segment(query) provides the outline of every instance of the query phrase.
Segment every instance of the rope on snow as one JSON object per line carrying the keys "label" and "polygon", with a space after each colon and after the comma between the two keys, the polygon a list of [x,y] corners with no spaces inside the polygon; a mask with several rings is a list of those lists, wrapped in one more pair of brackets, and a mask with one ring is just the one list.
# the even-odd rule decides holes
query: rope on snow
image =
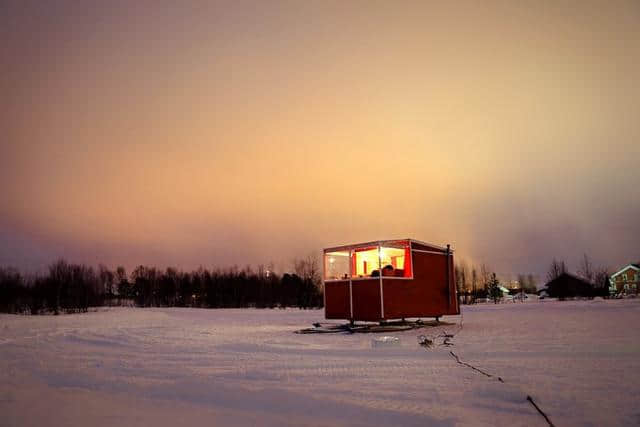
{"label": "rope on snow", "polygon": [[[465,362],[461,361],[459,357],[452,351],[449,351],[450,355],[455,358],[457,363],[468,367],[488,377],[493,378],[494,376],[477,368],[474,366]],[[546,413],[542,411],[542,409],[538,406],[530,395],[527,395],[526,400],[530,402],[538,412],[542,415],[550,427],[556,427],[549,418]],[[505,381],[500,377],[496,377],[502,384]]]}
{"label": "rope on snow", "polygon": [[[458,330],[454,334],[449,334],[445,331],[441,334],[434,338],[430,338],[423,335],[418,336],[418,341],[420,345],[428,349],[432,348],[436,338],[445,338],[441,345],[452,346],[453,344],[450,340],[462,330],[464,322],[463,314],[461,311],[461,318]],[[457,363],[468,367],[492,379],[494,376],[470,364],[460,360],[459,356],[452,351],[449,351],[450,355],[455,359]],[[544,418],[550,427],[556,427],[549,418],[534,401],[530,395],[527,395],[526,400],[530,402],[534,407]],[[498,375],[497,380],[504,384],[504,380]]]}
{"label": "rope on snow", "polygon": [[[486,372],[479,369],[472,365],[462,361],[460,359],[453,351],[449,351],[450,355],[456,359],[457,363],[468,367],[488,377],[493,378],[494,376]],[[497,377],[498,381],[504,383],[503,379],[501,377]]]}
{"label": "rope on snow", "polygon": [[[477,368],[474,366],[465,362],[461,361],[459,357],[452,351],[449,351],[450,355],[456,359],[457,363],[468,367],[488,377],[493,378],[494,376]],[[538,406],[530,395],[527,395],[526,400],[530,402],[534,407],[544,418],[550,427],[556,427],[549,418],[546,413],[542,411],[542,409]],[[502,384],[505,381],[500,377],[496,377]]]}
{"label": "rope on snow", "polygon": [[545,419],[549,425],[551,427],[555,427],[554,425],[549,418],[539,407],[534,401],[531,396],[527,395],[527,399],[535,408]]}

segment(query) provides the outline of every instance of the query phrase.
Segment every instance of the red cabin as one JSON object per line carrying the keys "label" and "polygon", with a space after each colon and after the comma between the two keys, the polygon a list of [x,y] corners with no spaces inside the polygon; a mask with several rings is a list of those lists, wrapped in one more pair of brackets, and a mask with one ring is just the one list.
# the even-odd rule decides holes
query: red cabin
{"label": "red cabin", "polygon": [[436,317],[460,314],[454,278],[453,253],[449,246],[445,248],[411,239],[377,241],[336,247],[324,249],[324,283],[325,315],[326,319],[344,319],[366,321],[384,321],[394,319],[422,317]]}

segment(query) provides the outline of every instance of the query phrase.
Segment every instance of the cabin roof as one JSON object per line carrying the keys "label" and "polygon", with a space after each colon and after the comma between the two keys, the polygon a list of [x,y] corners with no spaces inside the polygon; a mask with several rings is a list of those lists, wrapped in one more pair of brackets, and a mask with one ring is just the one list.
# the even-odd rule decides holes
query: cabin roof
{"label": "cabin roof", "polygon": [[[326,248],[324,249],[324,253],[329,252],[342,251],[352,249],[369,246],[383,246],[399,242],[409,242],[413,245],[414,244],[420,245],[434,250],[441,251],[445,252],[448,248],[437,245],[410,238],[401,239],[381,240],[337,246]],[[448,249],[452,252],[453,252],[453,249]]]}

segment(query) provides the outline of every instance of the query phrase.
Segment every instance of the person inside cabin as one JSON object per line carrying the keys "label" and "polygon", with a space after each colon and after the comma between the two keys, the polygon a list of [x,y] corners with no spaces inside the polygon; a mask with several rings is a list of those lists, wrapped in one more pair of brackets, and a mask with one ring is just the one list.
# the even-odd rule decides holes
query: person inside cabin
{"label": "person inside cabin", "polygon": [[382,269],[382,276],[394,276],[394,268],[391,264],[384,266]]}

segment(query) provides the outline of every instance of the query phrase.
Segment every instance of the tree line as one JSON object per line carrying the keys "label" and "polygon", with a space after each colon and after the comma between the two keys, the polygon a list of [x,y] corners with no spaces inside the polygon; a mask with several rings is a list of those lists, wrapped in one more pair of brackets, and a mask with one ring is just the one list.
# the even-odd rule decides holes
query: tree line
{"label": "tree line", "polygon": [[[494,290],[499,288],[501,285],[494,272],[487,265],[483,264],[479,266],[473,265],[468,265],[464,260],[454,265],[454,273],[457,292],[461,304],[472,304],[480,299],[491,298],[498,293]],[[519,275],[519,280],[527,293],[536,293],[536,287],[533,275]]]}
{"label": "tree line", "polygon": [[256,308],[292,307],[309,308],[323,306],[323,296],[317,259],[311,257],[294,260],[294,272],[279,275],[261,266],[255,271],[251,267],[208,270],[204,268],[189,272],[170,267],[163,270],[150,266],[139,265],[129,275],[124,267],[120,266],[113,271],[101,264],[97,269],[81,264],[70,263],[62,259],[51,264],[44,275],[27,276],[12,268],[0,268],[0,312],[29,314],[86,312],[90,307],[109,305],[133,305],[141,307]]}
{"label": "tree line", "polygon": [[[591,298],[596,296],[609,297],[609,289],[610,268],[602,266],[597,267],[588,255],[584,254],[579,263],[576,273],[571,275],[581,280],[580,286],[565,286],[563,282],[554,281],[564,274],[570,274],[565,261],[554,258],[548,268],[545,285],[552,282],[552,286],[544,288],[550,297],[554,298],[581,297]],[[479,266],[468,265],[464,260],[454,265],[456,287],[462,304],[472,304],[479,299],[487,298],[497,301],[502,294],[499,289],[502,284],[491,269],[484,264]],[[535,294],[539,292],[535,277],[531,274],[518,274],[514,286],[508,286],[511,294],[523,293],[528,294]]]}

